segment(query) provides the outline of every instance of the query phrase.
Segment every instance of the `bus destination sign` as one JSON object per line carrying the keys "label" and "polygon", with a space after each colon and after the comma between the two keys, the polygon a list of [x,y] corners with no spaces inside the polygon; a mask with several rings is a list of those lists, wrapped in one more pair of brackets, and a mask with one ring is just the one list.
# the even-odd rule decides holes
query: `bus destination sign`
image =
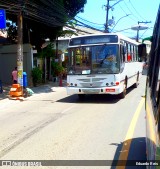
{"label": "bus destination sign", "polygon": [[88,36],[79,38],[75,38],[71,39],[69,46],[84,45],[93,44],[108,43],[117,43],[118,41],[118,36],[116,35],[96,35],[94,36]]}

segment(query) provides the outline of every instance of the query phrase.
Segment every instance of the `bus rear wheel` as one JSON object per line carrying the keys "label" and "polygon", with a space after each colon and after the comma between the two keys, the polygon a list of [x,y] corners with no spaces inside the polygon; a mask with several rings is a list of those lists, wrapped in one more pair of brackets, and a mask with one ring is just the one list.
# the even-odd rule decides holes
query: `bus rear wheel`
{"label": "bus rear wheel", "polygon": [[135,88],[137,88],[139,83],[139,72],[137,75],[136,81],[133,86]]}

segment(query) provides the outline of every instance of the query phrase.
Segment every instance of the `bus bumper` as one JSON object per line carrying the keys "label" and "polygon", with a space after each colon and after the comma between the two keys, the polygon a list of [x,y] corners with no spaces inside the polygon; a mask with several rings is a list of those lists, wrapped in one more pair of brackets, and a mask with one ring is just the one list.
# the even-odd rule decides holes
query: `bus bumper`
{"label": "bus bumper", "polygon": [[109,87],[93,88],[86,88],[70,87],[65,88],[67,89],[67,93],[68,95],[77,94],[110,94],[115,95],[119,94],[123,92],[122,88],[119,87],[121,86],[111,86],[113,87]]}

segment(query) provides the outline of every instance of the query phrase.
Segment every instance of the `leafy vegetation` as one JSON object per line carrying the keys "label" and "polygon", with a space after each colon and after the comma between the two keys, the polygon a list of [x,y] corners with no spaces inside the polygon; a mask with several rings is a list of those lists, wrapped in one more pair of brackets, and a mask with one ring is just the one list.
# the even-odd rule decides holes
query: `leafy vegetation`
{"label": "leafy vegetation", "polygon": [[51,43],[47,45],[43,50],[38,53],[38,56],[43,59],[46,57],[47,58],[52,58],[51,67],[51,74],[53,77],[57,77],[63,73],[64,72],[64,68],[60,63],[55,61],[56,57],[56,52],[54,48],[53,50],[54,45],[55,44]]}
{"label": "leafy vegetation", "polygon": [[31,73],[33,82],[34,87],[35,86],[37,86],[37,84],[42,82],[42,70],[37,67],[36,67],[34,68],[33,68]]}
{"label": "leafy vegetation", "polygon": [[51,64],[52,69],[52,73],[53,77],[56,77],[60,75],[64,72],[64,67],[62,66],[57,62],[54,62],[54,60]]}
{"label": "leafy vegetation", "polygon": [[51,57],[50,58],[54,59],[56,55],[56,53],[55,49],[52,48],[54,48],[54,44],[53,43],[49,43],[44,49],[39,52],[38,53],[38,57],[43,58],[47,57],[47,58]]}
{"label": "leafy vegetation", "polygon": [[[17,12],[13,12],[12,8],[8,8],[7,11],[7,20],[13,21],[11,22],[15,24],[12,24],[8,25],[8,38],[12,43],[16,43],[17,39],[17,17],[18,13],[17,13],[21,8],[23,11],[23,42],[25,43],[29,43],[33,46],[36,46],[37,50],[40,50],[42,45],[43,44],[45,39],[48,38],[52,41],[58,36],[62,34],[68,33],[69,32],[62,31],[63,25],[64,26],[72,20],[77,14],[78,13],[83,11],[84,5],[88,1],[86,0],[54,0],[53,2],[45,1],[44,0],[40,1],[30,0],[30,2],[25,1],[23,5],[23,10],[19,1],[15,2],[17,1],[12,2],[11,0],[6,0],[11,3],[10,4],[14,5],[15,9],[15,11]],[[4,1],[0,6],[1,8],[1,5],[5,5]]]}

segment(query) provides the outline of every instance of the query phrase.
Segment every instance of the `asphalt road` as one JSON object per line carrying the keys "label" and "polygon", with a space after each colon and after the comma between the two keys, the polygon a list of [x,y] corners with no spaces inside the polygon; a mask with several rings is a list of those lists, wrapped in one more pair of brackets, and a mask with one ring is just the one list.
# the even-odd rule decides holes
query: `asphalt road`
{"label": "asphalt road", "polygon": [[[28,98],[24,101],[19,101],[9,100],[0,102],[0,160],[68,160],[66,161],[60,161],[56,165],[60,163],[66,165],[66,162],[73,166],[46,166],[32,167],[35,169],[43,168],[48,169],[64,168],[75,169],[79,168],[88,169],[103,169],[110,168],[114,169],[117,166],[103,166],[107,163],[109,165],[116,160],[146,160],[145,149],[145,135],[146,137],[145,126],[144,96],[145,90],[145,76],[142,76],[138,88],[129,88],[126,98],[121,100],[114,96],[98,95],[89,95],[83,100],[79,100],[76,95],[67,96],[65,87],[55,87],[44,91]],[[127,166],[126,169],[135,168],[145,169],[145,166]],[[58,161],[50,161],[47,164],[53,163]],[[75,166],[73,165],[85,165],[87,166]],[[27,168],[25,167],[18,167],[18,169],[23,168]],[[13,167],[4,167],[8,169]],[[125,168],[119,166],[117,168]]]}

